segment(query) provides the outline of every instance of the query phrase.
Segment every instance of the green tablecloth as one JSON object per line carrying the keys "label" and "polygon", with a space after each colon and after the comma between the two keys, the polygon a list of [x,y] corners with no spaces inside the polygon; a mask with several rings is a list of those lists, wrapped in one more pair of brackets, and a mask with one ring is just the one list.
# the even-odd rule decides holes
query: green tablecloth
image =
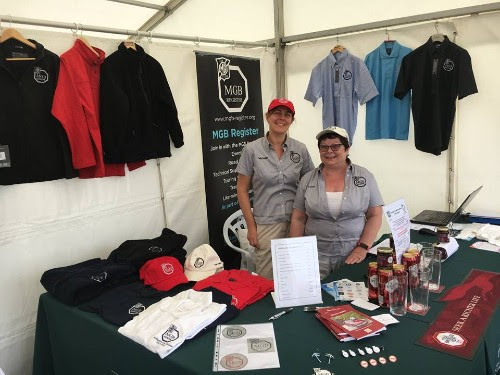
{"label": "green tablecloth", "polygon": [[[439,295],[430,294],[431,311],[424,317],[408,314],[400,319],[400,324],[391,325],[379,336],[353,342],[341,343],[310,313],[303,312],[301,307],[275,321],[274,327],[281,368],[244,372],[264,374],[312,374],[315,366],[340,374],[396,374],[401,375],[420,374],[494,374],[495,365],[500,362],[498,351],[500,347],[500,308],[496,311],[472,361],[449,355],[414,344],[445,304],[436,301]],[[120,374],[211,374],[214,343],[214,330],[196,339],[187,341],[171,355],[162,360],[155,354],[117,332],[117,328],[103,321],[99,316],[62,304],[46,293],[40,297],[36,330],[33,374],[39,375]],[[500,268],[500,254],[469,248],[469,243],[460,241],[460,250],[444,263],[442,269],[442,283],[448,288],[461,282],[472,268],[498,272]],[[269,317],[277,311],[270,295],[262,300],[246,308],[231,323],[246,324],[267,322]],[[361,281],[367,270],[367,263],[371,258],[360,264],[344,267],[335,275],[335,279],[348,278],[354,281]],[[341,354],[341,349],[356,349],[368,345],[385,346],[382,354],[344,359]],[[382,356],[387,357],[392,354],[398,356],[398,362],[364,369],[359,365],[360,360]],[[338,305],[331,296],[323,292],[324,305]],[[412,232],[412,242],[429,240]],[[332,353],[336,358],[328,365],[325,353]],[[322,363],[311,357],[313,352],[320,352]],[[378,309],[368,315],[374,315],[389,312],[386,310]]]}

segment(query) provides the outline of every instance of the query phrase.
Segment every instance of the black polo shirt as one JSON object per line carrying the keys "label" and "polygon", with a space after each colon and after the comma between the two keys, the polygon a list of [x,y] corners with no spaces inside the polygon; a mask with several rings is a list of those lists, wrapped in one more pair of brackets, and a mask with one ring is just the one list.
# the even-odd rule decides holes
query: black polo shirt
{"label": "black polo shirt", "polygon": [[[10,157],[10,167],[5,166],[7,160],[4,152],[0,161],[0,185],[7,185],[21,183],[43,181],[75,177],[76,174],[72,167],[70,150],[67,137],[61,125],[51,114],[51,108],[59,70],[59,57],[35,41],[31,40],[36,46],[36,51],[12,38],[0,44],[0,146],[8,146]],[[6,60],[13,57],[23,58],[34,58],[34,60]]]}
{"label": "black polo shirt", "polygon": [[433,43],[431,38],[424,44],[403,58],[394,94],[396,98],[402,99],[411,88],[412,92],[412,110],[414,123],[415,147],[419,150],[437,155],[448,148],[456,108],[455,104],[456,98],[461,99],[467,96],[478,92],[472,68],[470,55],[466,50],[453,43],[445,36],[443,43]]}

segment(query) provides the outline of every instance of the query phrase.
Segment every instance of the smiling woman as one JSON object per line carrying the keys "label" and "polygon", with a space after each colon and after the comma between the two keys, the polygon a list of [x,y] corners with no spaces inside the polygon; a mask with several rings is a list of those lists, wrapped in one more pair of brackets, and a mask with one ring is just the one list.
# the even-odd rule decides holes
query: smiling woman
{"label": "smiling woman", "polygon": [[349,156],[350,147],[348,133],[340,127],[328,127],[317,134],[318,146],[322,163],[319,167],[305,175],[300,183],[294,203],[290,231],[290,237],[316,235],[318,243],[318,251],[320,271],[320,277],[323,279],[336,270],[344,263],[353,264],[363,261],[381,226],[383,201],[374,178],[370,172],[364,168],[351,163]]}
{"label": "smiling woman", "polygon": [[[283,98],[271,100],[266,116],[269,130],[265,136],[246,145],[243,150],[236,170],[238,174],[237,187],[238,200],[248,227],[248,242],[256,248],[256,270],[259,275],[269,279],[273,278],[271,250],[271,239],[284,238],[289,236],[290,221],[293,202],[299,181],[302,176],[314,168],[311,158],[304,144],[288,137],[287,132],[294,120],[295,110],[292,102]],[[254,203],[252,212],[249,193],[252,186],[254,191]]]}

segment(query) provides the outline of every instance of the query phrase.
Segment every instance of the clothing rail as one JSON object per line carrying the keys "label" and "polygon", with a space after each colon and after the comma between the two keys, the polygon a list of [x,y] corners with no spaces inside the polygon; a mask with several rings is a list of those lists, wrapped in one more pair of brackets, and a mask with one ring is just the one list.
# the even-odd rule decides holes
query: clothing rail
{"label": "clothing rail", "polygon": [[134,0],[108,0],[106,1],[120,3],[130,5],[159,10],[166,10],[166,6],[162,5],[155,4]]}
{"label": "clothing rail", "polygon": [[255,42],[221,39],[176,35],[148,32],[136,30],[131,30],[105,27],[88,25],[83,25],[80,23],[72,23],[53,21],[25,18],[17,17],[13,17],[9,15],[0,15],[0,22],[6,22],[11,23],[45,27],[58,28],[81,31],[88,31],[113,34],[150,38],[163,39],[201,43],[220,44],[243,47],[274,47],[274,42]]}
{"label": "clothing rail", "polygon": [[387,29],[390,27],[402,26],[406,25],[417,24],[424,22],[436,21],[453,18],[457,18],[477,14],[495,12],[500,11],[500,2],[495,2],[487,4],[460,8],[405,17],[396,18],[392,19],[367,23],[314,32],[299,34],[291,36],[283,36],[281,42],[286,44],[316,39],[356,33]]}

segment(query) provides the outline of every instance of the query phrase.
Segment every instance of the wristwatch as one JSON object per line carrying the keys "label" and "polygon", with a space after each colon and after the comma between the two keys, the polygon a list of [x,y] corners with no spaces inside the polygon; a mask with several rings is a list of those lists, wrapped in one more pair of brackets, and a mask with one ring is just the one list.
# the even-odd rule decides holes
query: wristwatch
{"label": "wristwatch", "polygon": [[369,246],[366,244],[362,242],[358,242],[357,246],[358,246],[366,250],[369,250]]}

